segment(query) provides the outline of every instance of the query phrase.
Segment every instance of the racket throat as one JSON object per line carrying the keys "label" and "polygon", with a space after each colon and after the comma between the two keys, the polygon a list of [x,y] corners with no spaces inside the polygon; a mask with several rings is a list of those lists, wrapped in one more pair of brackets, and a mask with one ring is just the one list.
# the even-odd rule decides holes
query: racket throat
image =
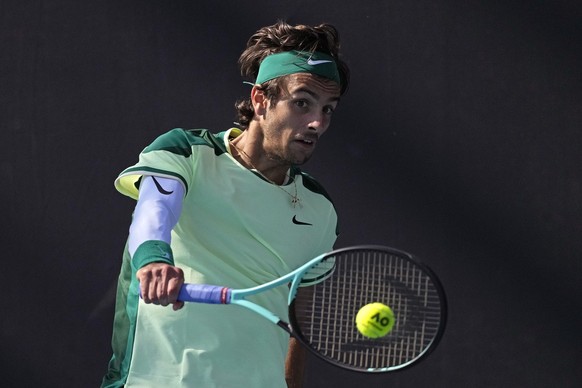
{"label": "racket throat", "polygon": [[294,333],[292,328],[290,324],[285,322],[281,320],[278,320],[276,324],[288,333],[293,336],[294,336]]}

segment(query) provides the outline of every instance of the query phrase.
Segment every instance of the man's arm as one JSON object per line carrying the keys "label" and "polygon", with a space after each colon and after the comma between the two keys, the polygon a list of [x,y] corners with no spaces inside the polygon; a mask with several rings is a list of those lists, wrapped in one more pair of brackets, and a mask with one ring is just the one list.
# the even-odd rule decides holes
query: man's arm
{"label": "man's arm", "polygon": [[184,188],[178,180],[159,177],[145,176],[142,180],[138,200],[130,229],[129,244],[129,251],[132,257],[132,264],[137,270],[136,275],[140,283],[141,294],[145,303],[152,303],[164,306],[172,304],[175,311],[182,308],[184,303],[176,300],[184,279],[183,271],[173,265],[173,259],[170,246],[171,231],[178,221],[181,212],[184,193]]}
{"label": "man's arm", "polygon": [[285,366],[285,377],[288,388],[301,388],[303,383],[303,379],[307,355],[306,350],[295,338],[290,338],[289,345]]}
{"label": "man's arm", "polygon": [[[306,365],[307,355],[307,351],[303,345],[299,341],[292,337],[291,336],[285,366],[285,373],[287,385],[290,388],[301,388],[303,384],[304,373]],[[299,311],[305,310],[303,306],[309,303],[312,297],[313,291],[313,287],[299,287],[297,293],[295,303]]]}

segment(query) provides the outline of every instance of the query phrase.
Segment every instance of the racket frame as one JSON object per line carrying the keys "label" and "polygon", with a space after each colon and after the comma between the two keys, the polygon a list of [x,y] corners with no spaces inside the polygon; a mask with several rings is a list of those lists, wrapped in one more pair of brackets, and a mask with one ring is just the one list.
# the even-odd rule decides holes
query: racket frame
{"label": "racket frame", "polygon": [[[224,287],[210,286],[226,290],[229,297],[219,301],[208,301],[196,300],[201,303],[212,303],[233,304],[245,307],[280,327],[304,345],[311,353],[333,365],[341,368],[364,373],[382,373],[402,370],[425,358],[434,350],[442,337],[447,319],[447,303],[444,289],[436,275],[427,265],[422,263],[415,257],[407,252],[380,245],[358,245],[337,249],[320,255],[293,271],[281,277],[254,287],[243,289],[233,289]],[[300,286],[302,277],[306,272],[320,264],[324,259],[345,253],[349,251],[369,251],[385,252],[406,259],[422,270],[431,280],[438,294],[440,305],[440,319],[438,332],[421,354],[405,363],[394,366],[378,368],[358,368],[338,362],[322,354],[302,335],[294,313],[295,299]],[[269,310],[246,298],[287,284],[289,286],[288,304],[289,312],[289,322],[285,321]],[[198,287],[202,285],[188,285],[183,286]]]}
{"label": "racket frame", "polygon": [[[294,306],[296,295],[300,282],[295,280],[291,286],[289,297],[289,323],[287,324],[290,334],[306,347],[311,353],[324,360],[334,366],[344,369],[367,374],[374,373],[382,373],[400,371],[418,363],[420,361],[425,359],[438,345],[444,333],[448,317],[448,307],[446,295],[443,287],[435,272],[425,264],[421,262],[413,255],[407,252],[386,246],[378,245],[357,245],[338,249],[319,256],[307,264],[315,262],[314,266],[326,257],[337,255],[350,251],[383,251],[406,259],[422,270],[429,277],[433,284],[438,295],[440,304],[440,315],[439,330],[433,339],[419,355],[405,363],[389,367],[375,368],[358,368],[338,362],[331,358],[327,357],[313,347],[311,343],[303,337],[296,319]],[[309,269],[300,272],[301,274]],[[283,327],[280,323],[279,326]]]}

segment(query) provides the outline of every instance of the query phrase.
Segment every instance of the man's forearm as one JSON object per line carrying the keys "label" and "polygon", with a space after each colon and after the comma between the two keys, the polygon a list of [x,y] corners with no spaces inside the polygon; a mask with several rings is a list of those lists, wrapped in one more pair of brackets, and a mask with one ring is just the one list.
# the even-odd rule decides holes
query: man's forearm
{"label": "man's forearm", "polygon": [[288,388],[301,388],[303,383],[303,379],[307,355],[306,350],[295,338],[291,338],[289,344],[289,349],[287,355],[285,367],[285,376]]}

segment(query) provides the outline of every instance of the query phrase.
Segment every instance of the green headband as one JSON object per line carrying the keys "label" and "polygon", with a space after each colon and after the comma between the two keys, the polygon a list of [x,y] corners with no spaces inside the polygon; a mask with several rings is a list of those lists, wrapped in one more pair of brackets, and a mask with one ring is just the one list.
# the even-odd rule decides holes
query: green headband
{"label": "green headband", "polygon": [[321,52],[313,52],[287,51],[273,54],[264,58],[260,66],[256,81],[257,85],[281,76],[297,73],[309,73],[321,76],[334,81],[341,85],[340,77],[335,60],[331,56]]}

